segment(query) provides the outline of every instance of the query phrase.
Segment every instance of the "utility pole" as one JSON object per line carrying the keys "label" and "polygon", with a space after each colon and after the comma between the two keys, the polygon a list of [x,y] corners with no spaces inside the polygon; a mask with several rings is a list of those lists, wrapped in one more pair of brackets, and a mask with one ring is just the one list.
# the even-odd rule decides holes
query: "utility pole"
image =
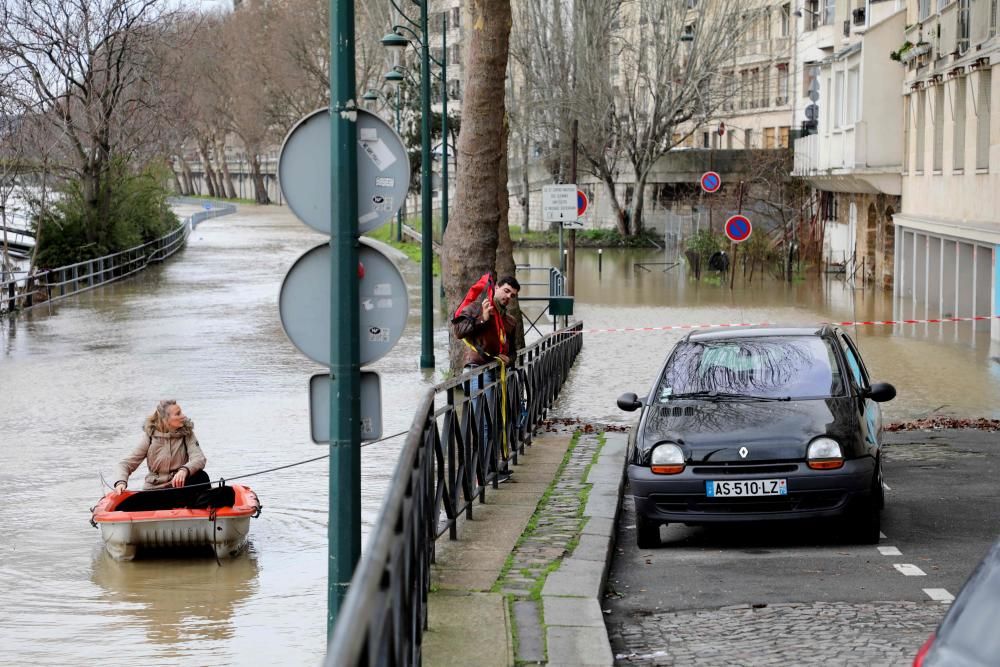
{"label": "utility pole", "polygon": [[[567,251],[566,284],[566,294],[573,297],[575,293],[575,260],[576,238],[576,229],[571,227],[569,234]],[[572,120],[571,135],[571,148],[570,181],[576,185],[577,180],[577,161],[578,139],[578,119]]]}

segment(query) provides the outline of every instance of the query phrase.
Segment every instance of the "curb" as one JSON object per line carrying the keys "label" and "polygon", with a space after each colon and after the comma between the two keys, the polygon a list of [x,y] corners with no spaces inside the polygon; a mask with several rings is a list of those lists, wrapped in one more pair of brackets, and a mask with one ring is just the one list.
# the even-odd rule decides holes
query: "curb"
{"label": "curb", "polygon": [[592,486],[583,515],[587,520],[573,554],[563,560],[559,568],[548,575],[541,593],[550,666],[611,666],[614,660],[600,602],[610,565],[624,477],[627,433],[604,433],[605,442],[596,461],[590,468],[586,479]]}

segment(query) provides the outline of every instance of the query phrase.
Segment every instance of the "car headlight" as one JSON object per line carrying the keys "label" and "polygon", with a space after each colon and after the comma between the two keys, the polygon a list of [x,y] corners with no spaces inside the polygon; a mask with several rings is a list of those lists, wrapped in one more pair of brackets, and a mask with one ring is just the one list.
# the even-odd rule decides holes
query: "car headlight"
{"label": "car headlight", "polygon": [[807,449],[807,464],[809,468],[820,470],[837,469],[843,466],[844,462],[843,453],[841,447],[838,442],[830,438],[824,437],[819,437],[810,442]]}
{"label": "car headlight", "polygon": [[654,447],[651,456],[651,472],[658,474],[676,474],[682,472],[685,467],[685,460],[683,451],[678,445],[671,443],[662,443]]}

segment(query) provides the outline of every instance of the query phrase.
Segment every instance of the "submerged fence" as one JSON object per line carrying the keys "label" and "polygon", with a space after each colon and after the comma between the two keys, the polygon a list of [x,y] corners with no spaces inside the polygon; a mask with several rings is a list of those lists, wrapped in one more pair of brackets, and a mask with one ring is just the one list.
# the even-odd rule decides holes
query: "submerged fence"
{"label": "submerged fence", "polygon": [[472,518],[476,504],[484,503],[488,487],[497,488],[503,469],[516,462],[531,442],[533,433],[555,401],[582,346],[582,321],[546,336],[519,353],[516,365],[502,374],[496,363],[481,367],[427,390],[416,412],[368,548],[354,574],[346,600],[340,611],[325,663],[328,667],[354,665],[420,665],[423,632],[427,626],[427,598],[437,538],[446,532],[456,540],[459,517]]}
{"label": "submerged fence", "polygon": [[[26,309],[57,300],[128,277],[154,263],[162,262],[183,247],[192,229],[200,222],[206,219],[235,212],[235,206],[228,204],[212,204],[212,208],[197,212],[187,218],[176,228],[164,236],[136,247],[101,257],[57,268],[37,271],[29,275],[26,271],[7,272],[0,282],[0,316],[19,309]],[[184,203],[202,203],[194,200],[178,200]]]}

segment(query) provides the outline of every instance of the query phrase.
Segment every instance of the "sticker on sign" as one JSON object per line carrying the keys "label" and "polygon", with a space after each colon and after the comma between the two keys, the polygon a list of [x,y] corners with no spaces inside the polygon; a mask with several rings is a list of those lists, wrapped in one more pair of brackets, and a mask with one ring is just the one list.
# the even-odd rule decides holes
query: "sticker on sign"
{"label": "sticker on sign", "polygon": [[547,185],[542,188],[543,222],[555,222],[576,221],[578,208],[577,203],[577,186],[573,184],[563,184],[559,185]]}

